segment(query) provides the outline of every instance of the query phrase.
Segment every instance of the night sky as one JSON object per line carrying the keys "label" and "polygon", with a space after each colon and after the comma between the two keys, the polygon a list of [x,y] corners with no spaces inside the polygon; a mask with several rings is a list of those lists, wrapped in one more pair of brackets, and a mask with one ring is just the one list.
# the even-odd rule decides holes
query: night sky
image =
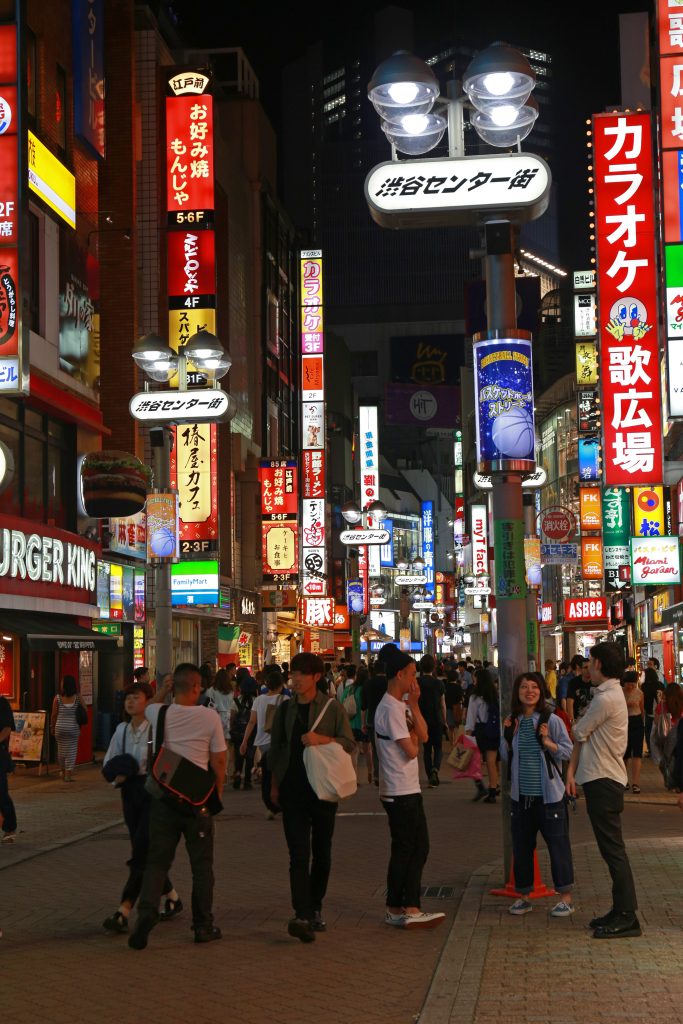
{"label": "night sky", "polygon": [[[558,157],[554,175],[561,187],[564,259],[574,265],[586,258],[586,239],[577,240],[570,227],[577,217],[581,224],[586,210],[585,120],[590,114],[620,102],[618,14],[645,10],[652,6],[640,0],[577,0],[563,4],[533,0],[435,2],[426,1],[400,4],[414,12],[416,48],[423,57],[462,39],[482,48],[498,39],[552,53]],[[261,5],[235,0],[226,4],[210,3],[199,6],[195,0],[172,0],[181,31],[193,46],[239,46],[243,48],[261,83],[261,99],[276,128],[279,120],[279,97],[281,70],[288,62],[304,54],[308,46],[321,38],[339,39],[346,32],[350,47],[367,14],[381,9],[387,3],[353,1],[340,4],[272,4],[265,10]]]}

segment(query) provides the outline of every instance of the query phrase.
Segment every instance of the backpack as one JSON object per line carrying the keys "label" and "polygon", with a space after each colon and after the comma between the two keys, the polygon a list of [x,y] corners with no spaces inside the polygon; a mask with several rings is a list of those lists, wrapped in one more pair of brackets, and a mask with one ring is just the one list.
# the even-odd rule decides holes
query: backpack
{"label": "backpack", "polygon": [[680,789],[680,766],[678,762],[677,752],[678,742],[678,728],[671,728],[665,738],[662,749],[662,756],[659,764],[659,768],[662,774],[665,787],[667,790],[674,791]]}
{"label": "backpack", "polygon": [[344,697],[343,695],[342,705],[347,715],[350,719],[354,718],[358,712],[358,708],[355,696],[355,688],[350,688]]}
{"label": "backpack", "polygon": [[235,743],[242,740],[250,719],[254,698],[250,695],[245,695],[244,697],[235,699],[236,713],[231,724],[230,733],[231,740]]}

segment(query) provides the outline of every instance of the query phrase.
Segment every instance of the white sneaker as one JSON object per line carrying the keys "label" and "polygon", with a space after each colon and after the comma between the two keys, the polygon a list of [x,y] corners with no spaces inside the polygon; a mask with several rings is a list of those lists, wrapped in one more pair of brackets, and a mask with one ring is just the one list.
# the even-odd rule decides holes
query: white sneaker
{"label": "white sneaker", "polygon": [[10,832],[8,833],[4,833],[0,841],[4,845],[13,844],[16,839],[16,832]]}
{"label": "white sneaker", "polygon": [[417,914],[405,914],[403,917],[403,927],[409,929],[425,929],[437,927],[445,918],[445,913],[431,913],[421,912]]}
{"label": "white sneaker", "polygon": [[529,901],[520,898],[513,903],[508,909],[509,914],[520,916],[530,912],[534,909]]}
{"label": "white sneaker", "polygon": [[389,926],[402,928],[404,925],[405,914],[394,914],[388,911],[386,911],[384,919],[384,923]]}
{"label": "white sneaker", "polygon": [[555,905],[550,912],[550,916],[557,917],[567,917],[574,913],[575,909],[573,904],[561,901]]}

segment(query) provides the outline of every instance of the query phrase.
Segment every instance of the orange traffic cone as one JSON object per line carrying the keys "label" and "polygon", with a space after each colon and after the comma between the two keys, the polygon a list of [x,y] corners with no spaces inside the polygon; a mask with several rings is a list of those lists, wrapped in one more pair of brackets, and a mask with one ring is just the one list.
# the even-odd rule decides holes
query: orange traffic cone
{"label": "orange traffic cone", "polygon": [[530,900],[557,895],[556,891],[552,888],[548,888],[542,881],[538,861],[537,853],[534,851],[534,877],[533,888],[531,892],[523,897],[515,888],[514,873],[514,864],[511,862],[510,874],[506,885],[502,888],[490,890],[490,895],[506,897],[513,899],[522,898]]}

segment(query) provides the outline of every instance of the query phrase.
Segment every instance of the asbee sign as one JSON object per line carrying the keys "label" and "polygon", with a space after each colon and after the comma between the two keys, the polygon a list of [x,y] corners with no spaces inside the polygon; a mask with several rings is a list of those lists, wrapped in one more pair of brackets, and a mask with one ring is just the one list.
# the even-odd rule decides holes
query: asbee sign
{"label": "asbee sign", "polygon": [[588,598],[564,599],[565,624],[595,624],[600,623],[607,619],[608,614],[607,599],[603,596],[595,598]]}
{"label": "asbee sign", "polygon": [[372,218],[382,227],[399,228],[479,224],[488,212],[521,223],[540,217],[545,211],[549,201],[551,178],[549,167],[540,157],[526,153],[412,160],[388,161],[374,167],[366,178],[365,195]]}

